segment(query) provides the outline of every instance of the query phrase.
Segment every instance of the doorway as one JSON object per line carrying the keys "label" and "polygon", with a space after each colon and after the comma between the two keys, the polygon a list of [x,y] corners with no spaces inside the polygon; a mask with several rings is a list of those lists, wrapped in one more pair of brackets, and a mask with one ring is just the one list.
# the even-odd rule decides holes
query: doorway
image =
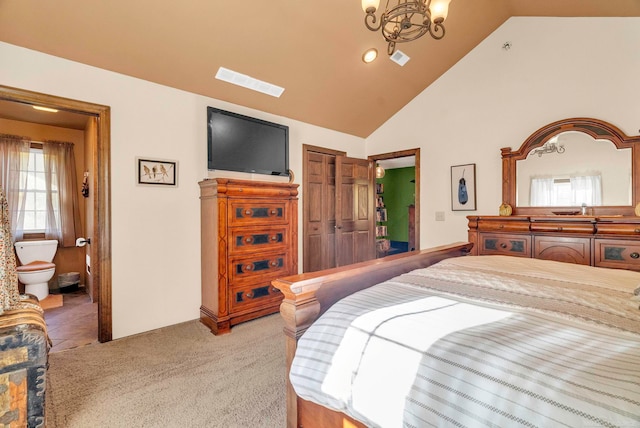
{"label": "doorway", "polygon": [[367,158],[375,162],[376,166],[382,167],[385,177],[376,177],[376,249],[377,257],[382,257],[400,252],[420,250],[420,148],[401,151],[372,155]]}
{"label": "doorway", "polygon": [[110,108],[106,106],[49,95],[0,85],[0,100],[30,105],[37,105],[62,111],[82,114],[95,117],[95,142],[93,146],[91,155],[92,163],[91,167],[94,172],[89,178],[89,187],[93,193],[92,214],[90,220],[93,225],[93,236],[87,236],[91,241],[90,248],[88,254],[92,280],[98,302],[98,342],[106,342],[112,339],[111,243],[110,190]]}

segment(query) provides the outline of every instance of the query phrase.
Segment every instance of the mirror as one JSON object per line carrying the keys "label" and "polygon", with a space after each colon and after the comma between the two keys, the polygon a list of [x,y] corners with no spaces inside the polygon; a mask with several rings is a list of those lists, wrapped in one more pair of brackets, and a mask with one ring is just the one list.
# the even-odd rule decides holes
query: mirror
{"label": "mirror", "polygon": [[516,203],[517,207],[552,206],[567,206],[580,207],[583,203],[588,207],[607,205],[616,206],[632,206],[632,174],[631,147],[619,149],[609,140],[597,140],[586,134],[579,132],[570,131],[561,133],[550,139],[541,147],[530,151],[525,159],[517,161],[516,184],[517,182]]}
{"label": "mirror", "polygon": [[534,132],[516,151],[506,148],[502,148],[503,180],[503,202],[510,205],[515,215],[552,215],[559,212],[568,213],[579,213],[582,204],[586,205],[590,215],[634,215],[635,204],[639,202],[634,189],[640,189],[640,169],[636,155],[636,145],[640,143],[640,136],[629,137],[613,125],[597,119],[575,118],[551,123]]}

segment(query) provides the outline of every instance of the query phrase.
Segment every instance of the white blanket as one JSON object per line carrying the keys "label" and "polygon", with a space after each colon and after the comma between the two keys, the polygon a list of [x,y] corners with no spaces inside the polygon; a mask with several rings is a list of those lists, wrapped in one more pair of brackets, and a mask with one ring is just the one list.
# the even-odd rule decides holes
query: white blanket
{"label": "white blanket", "polygon": [[369,426],[393,427],[414,426],[640,427],[640,311],[632,296],[640,281],[639,273],[501,256],[450,258],[428,268],[414,271],[350,296],[333,306],[300,338],[290,374],[291,383],[300,397],[348,414]]}

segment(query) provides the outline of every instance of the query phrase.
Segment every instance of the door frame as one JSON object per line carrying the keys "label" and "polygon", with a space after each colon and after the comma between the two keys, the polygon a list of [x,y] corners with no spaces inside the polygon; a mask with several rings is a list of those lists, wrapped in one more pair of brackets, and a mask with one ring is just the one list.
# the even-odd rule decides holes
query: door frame
{"label": "door frame", "polygon": [[84,114],[92,115],[98,118],[97,131],[97,143],[93,153],[93,160],[96,173],[92,185],[92,190],[95,194],[94,203],[94,233],[91,245],[91,265],[93,278],[98,290],[98,342],[112,341],[112,280],[111,257],[111,219],[110,184],[110,107],[11,87],[0,85],[0,99],[10,101],[59,109]]}
{"label": "door frame", "polygon": [[416,250],[420,250],[420,174],[420,148],[413,149],[410,149],[386,153],[371,155],[367,158],[375,162],[382,160],[392,159],[411,156],[415,156],[415,236],[415,244]]}

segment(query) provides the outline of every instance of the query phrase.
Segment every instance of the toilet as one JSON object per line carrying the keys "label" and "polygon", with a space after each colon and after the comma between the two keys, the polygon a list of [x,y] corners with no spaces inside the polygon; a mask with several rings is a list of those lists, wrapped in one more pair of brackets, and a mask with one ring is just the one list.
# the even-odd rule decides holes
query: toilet
{"label": "toilet", "polygon": [[57,250],[58,240],[35,240],[33,241],[20,241],[15,243],[16,253],[22,265],[17,267],[18,277],[19,281],[25,285],[25,293],[34,295],[41,301],[47,297],[49,293],[48,281],[52,278],[55,272],[55,265],[52,261]]}

